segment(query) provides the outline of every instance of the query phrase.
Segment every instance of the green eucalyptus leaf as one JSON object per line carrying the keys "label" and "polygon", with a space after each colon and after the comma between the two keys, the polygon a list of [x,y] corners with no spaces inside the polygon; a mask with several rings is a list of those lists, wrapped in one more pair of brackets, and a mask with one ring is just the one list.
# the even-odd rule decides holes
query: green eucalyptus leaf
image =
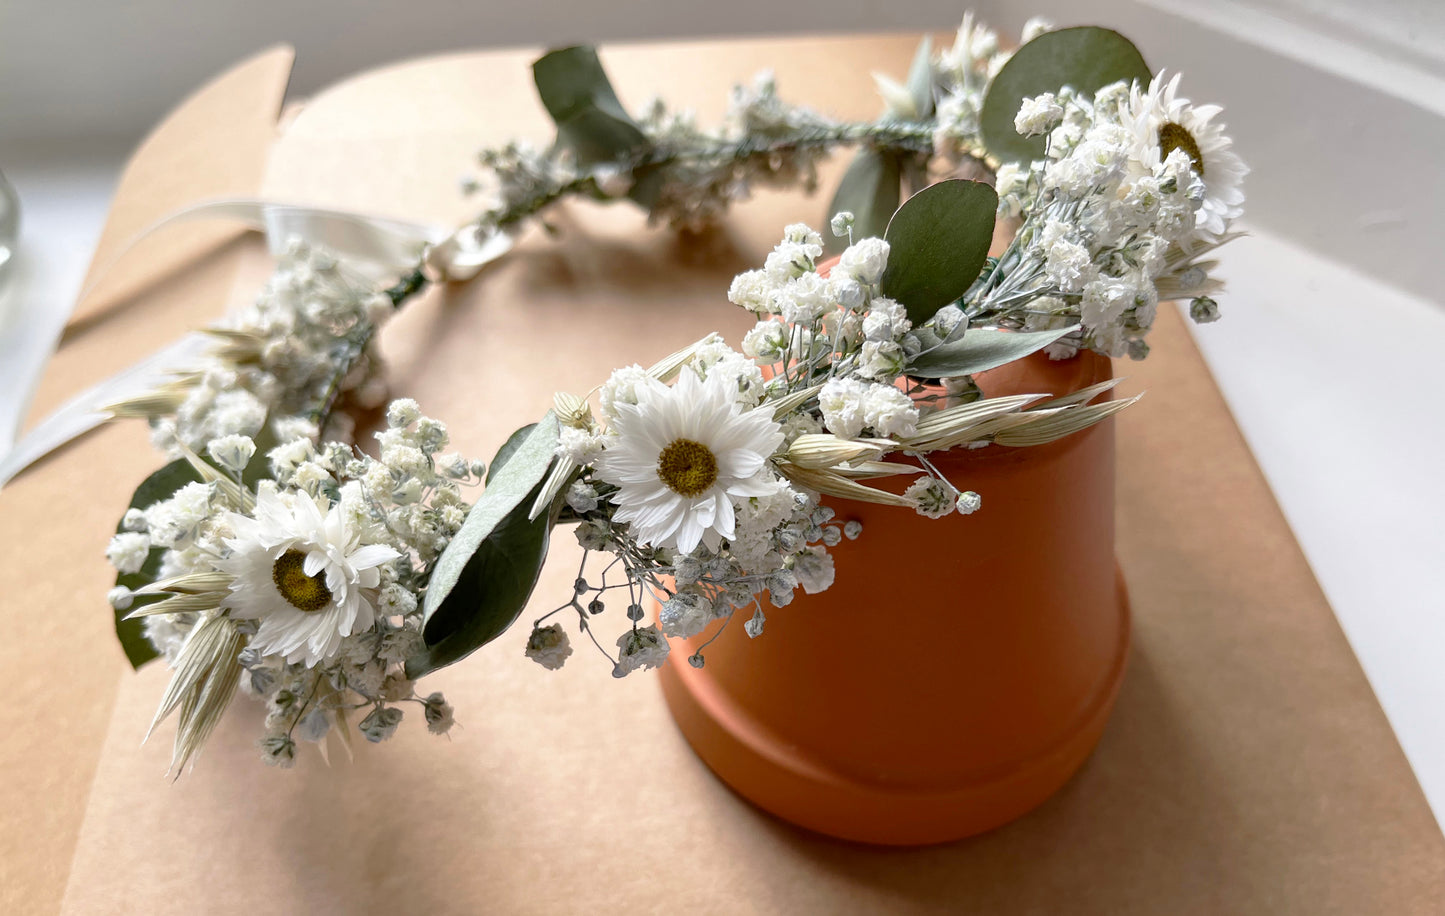
{"label": "green eucalyptus leaf", "polygon": [[611,163],[631,155],[646,145],[646,138],[634,124],[620,120],[598,109],[582,110],[565,121],[558,122],[557,144],[571,149],[575,153],[578,163],[584,167],[602,163]]}
{"label": "green eucalyptus leaf", "polygon": [[961,339],[943,344],[921,352],[911,359],[904,371],[909,375],[921,378],[941,378],[971,375],[1004,365],[1040,350],[1061,338],[1075,328],[1068,328],[1031,332],[1013,332],[981,328],[967,331]]}
{"label": "green eucalyptus leaf", "polygon": [[935,111],[933,91],[932,54],[932,46],[931,35],[925,35],[917,49],[908,74],[906,86],[913,100],[917,118],[921,121],[930,119]]}
{"label": "green eucalyptus leaf", "polygon": [[[143,510],[170,497],[186,484],[200,481],[200,476],[186,460],[178,459],[153,472],[135,491],[129,507]],[[161,600],[165,596],[149,596],[135,598],[127,610],[114,610],[116,635],[130,663],[136,668],[157,657],[158,653],[143,634],[143,619],[124,619],[133,609]],[[134,590],[150,584],[158,578],[161,560],[164,552],[161,548],[153,548],[138,573],[117,574],[116,585]],[[117,534],[124,529],[118,523]]]}
{"label": "green eucalyptus leaf", "polygon": [[889,223],[884,236],[890,247],[887,267],[880,283],[883,294],[903,304],[911,321],[916,325],[930,319],[939,309],[960,298],[977,278],[985,263],[992,240],[998,197],[992,188],[979,182],[953,178],[925,188],[902,205]]}
{"label": "green eucalyptus leaf", "polygon": [[558,127],[558,144],[574,150],[581,165],[587,166],[602,162],[612,162],[635,153],[647,145],[646,136],[620,103],[594,48],[590,46],[575,46],[549,52],[533,64],[534,81],[543,104]]}
{"label": "green eucalyptus leaf", "polygon": [[[900,201],[902,166],[898,154],[883,152],[871,146],[860,149],[842,178],[824,220],[825,225],[840,211],[851,211],[855,217],[853,239],[882,237]],[[847,247],[848,240],[825,232],[825,251],[836,254]]]}
{"label": "green eucalyptus leaf", "polygon": [[510,458],[527,440],[538,424],[532,423],[520,428],[511,435],[498,450],[487,471],[485,482],[489,486],[494,477]]}
{"label": "green eucalyptus leaf", "polygon": [[460,529],[433,566],[423,606],[423,633],[426,649],[406,662],[406,675],[413,679],[459,660],[504,632],[521,612],[530,597],[545,559],[553,520],[547,514],[529,521],[528,514],[551,466],[558,440],[559,428],[555,414],[551,412],[509,451],[505,445],[492,466],[500,466]]}
{"label": "green eucalyptus leaf", "polygon": [[1022,137],[1015,131],[1014,122],[1023,100],[1047,92],[1056,92],[1066,85],[1085,95],[1091,95],[1102,87],[1117,81],[1139,80],[1147,84],[1151,72],[1136,47],[1119,33],[1098,27],[1076,27],[1043,33],[1018,49],[992,80],[986,92],[980,118],[981,135],[987,151],[1001,162],[1027,163],[1044,156],[1044,137]]}

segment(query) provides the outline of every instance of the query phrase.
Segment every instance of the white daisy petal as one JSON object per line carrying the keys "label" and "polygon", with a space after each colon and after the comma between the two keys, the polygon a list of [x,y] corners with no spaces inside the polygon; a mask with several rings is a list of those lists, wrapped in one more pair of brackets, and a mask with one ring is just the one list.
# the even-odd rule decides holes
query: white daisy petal
{"label": "white daisy petal", "polygon": [[671,387],[655,382],[633,386],[637,403],[614,403],[606,447],[593,466],[598,478],[619,487],[610,499],[618,507],[613,519],[630,525],[640,543],[691,553],[701,542],[715,548],[722,537],[733,537],[736,517],[730,497],[773,492],[763,474],[769,459],[785,438],[770,409],[758,408],[743,412],[736,383],[720,372],[705,378],[685,368]]}
{"label": "white daisy petal", "polygon": [[224,606],[233,616],[260,621],[249,645],[264,656],[277,656],[312,667],[337,653],[344,637],[369,629],[375,622],[374,608],[367,593],[381,584],[380,566],[401,556],[394,548],[383,544],[358,546],[360,536],[338,505],[302,494],[263,489],[258,496],[253,518],[231,512],[227,520],[236,537],[225,540],[231,554],[214,562],[215,567],[233,578]]}

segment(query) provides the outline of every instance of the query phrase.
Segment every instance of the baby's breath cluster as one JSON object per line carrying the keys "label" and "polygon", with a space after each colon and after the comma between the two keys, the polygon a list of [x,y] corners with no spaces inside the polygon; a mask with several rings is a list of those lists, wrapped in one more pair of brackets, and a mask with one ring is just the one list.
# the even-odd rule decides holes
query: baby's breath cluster
{"label": "baby's breath cluster", "polygon": [[332,409],[342,399],[364,408],[380,406],[386,395],[379,360],[371,344],[376,327],[394,311],[393,298],[325,251],[296,238],[286,247],[271,278],[252,303],[204,332],[216,341],[201,368],[178,375],[172,382],[143,396],[111,407],[115,415],[150,418],[156,447],[177,457],[180,446],[199,452],[217,438],[232,435],[283,440],[302,435],[319,436],[324,423],[327,438],[347,439],[351,432],[349,414]]}
{"label": "baby's breath cluster", "polygon": [[[479,482],[485,467],[447,451],[447,429],[405,399],[391,403],[376,458],[336,441],[317,446],[308,437],[289,440],[256,457],[254,440],[236,433],[209,441],[206,460],[178,444],[185,457],[178,471],[197,478],[148,506],[128,511],[106,554],[122,577],[140,575],[144,584],[111,592],[112,605],[144,620],[144,635],[177,672],[157,720],[179,709],[175,764],[181,767],[203,740],[237,688],[266,702],[269,711],[261,747],[267,763],[291,765],[298,740],[321,745],[332,730],[356,730],[370,742],[390,738],[408,705],[415,705],[432,733],[445,733],[452,723],[452,710],[440,694],[420,695],[403,664],[422,651],[420,603],[427,587],[430,565],[460,527],[469,508],[461,488]],[[265,461],[270,476],[253,487],[244,480],[256,461]]]}
{"label": "baby's breath cluster", "polygon": [[1053,354],[1066,357],[1083,345],[1109,356],[1145,357],[1149,348],[1145,341],[1161,300],[1192,299],[1192,318],[1207,322],[1219,316],[1212,297],[1223,285],[1209,275],[1216,263],[1202,258],[1237,234],[1229,231],[1242,209],[1241,181],[1247,170],[1214,120],[1217,106],[1194,106],[1177,95],[1179,78],[1160,76],[1146,86],[1116,83],[1087,98],[1067,89],[1026,100],[1015,122],[1020,134],[1047,136],[1047,156],[1026,168],[1004,164],[997,177],[1001,216],[1024,219],[1014,241],[965,310],[1003,326],[1042,330],[1075,326],[1077,331],[1054,345]]}

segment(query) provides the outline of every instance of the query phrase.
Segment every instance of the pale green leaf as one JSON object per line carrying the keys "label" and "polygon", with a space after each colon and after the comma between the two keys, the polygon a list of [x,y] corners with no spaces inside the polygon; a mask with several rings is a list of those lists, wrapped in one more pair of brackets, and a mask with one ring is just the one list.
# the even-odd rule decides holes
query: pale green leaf
{"label": "pale green leaf", "polygon": [[533,64],[534,79],[540,99],[558,128],[558,143],[573,150],[582,166],[614,161],[636,153],[647,145],[646,137],[620,103],[593,46],[575,46],[549,52]]}
{"label": "pale green leaf", "polygon": [[[825,225],[839,212],[848,211],[854,213],[853,239],[882,237],[899,203],[901,194],[901,164],[898,153],[884,152],[872,147],[865,147],[859,150],[840,182],[824,220]],[[836,254],[848,246],[848,237],[837,237],[828,231],[825,235],[825,251]]]}
{"label": "pale green leaf", "polygon": [[905,371],[912,376],[922,378],[941,378],[971,375],[1001,366],[1029,355],[1048,346],[1070,332],[1072,328],[1030,332],[1015,332],[980,328],[968,330],[961,339],[938,345],[915,355],[909,362]]}
{"label": "pale green leaf", "polygon": [[1000,161],[1026,164],[1044,156],[1045,142],[1043,137],[1023,137],[1016,132],[1014,122],[1023,100],[1069,86],[1088,97],[1104,86],[1119,81],[1139,80],[1147,84],[1152,74],[1136,47],[1116,31],[1095,27],[1077,27],[1045,32],[1019,48],[993,79],[986,92],[980,119],[981,134],[988,153]]}

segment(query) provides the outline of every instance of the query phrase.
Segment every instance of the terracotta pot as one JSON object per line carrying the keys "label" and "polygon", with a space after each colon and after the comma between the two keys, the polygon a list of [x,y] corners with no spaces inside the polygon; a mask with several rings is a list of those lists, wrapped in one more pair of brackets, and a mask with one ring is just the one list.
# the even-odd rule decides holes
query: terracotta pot
{"label": "terracotta pot", "polygon": [[[751,640],[737,620],[706,650],[706,667],[694,670],[685,660],[702,639],[674,648],[662,674],[665,698],[683,734],[706,764],[739,794],[787,821],[836,837],[878,844],[915,845],[958,839],[1003,825],[1045,801],[1081,766],[1100,738],[1123,674],[1130,629],[1126,592],[1114,560],[1114,434],[1111,420],[1049,445],[1018,449],[995,446],[929,456],[952,482],[982,495],[980,512],[931,520],[904,509],[830,499],[839,520],[859,519],[863,534],[832,549],[838,573],[831,589],[815,596],[799,594],[787,608],[768,610],[764,633]],[[1039,354],[978,377],[988,396],[1026,392],[1066,393],[1111,377],[1109,360],[1089,353],[1056,363]]]}

